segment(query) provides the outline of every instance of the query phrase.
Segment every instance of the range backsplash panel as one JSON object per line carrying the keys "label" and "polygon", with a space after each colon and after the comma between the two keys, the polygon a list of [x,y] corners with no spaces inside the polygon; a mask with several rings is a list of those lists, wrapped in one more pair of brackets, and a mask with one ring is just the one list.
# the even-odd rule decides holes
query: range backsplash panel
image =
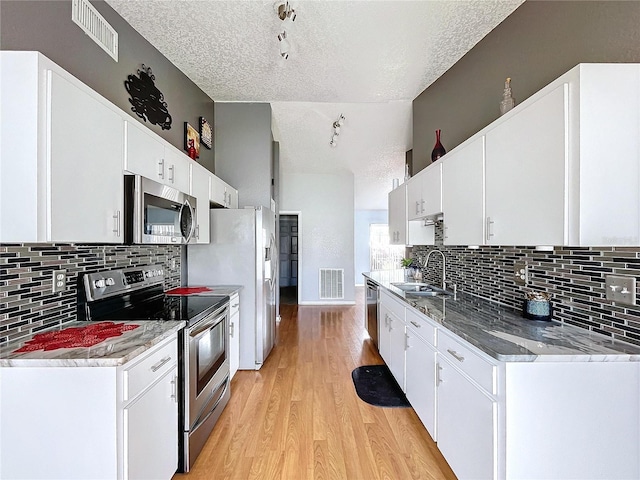
{"label": "range backsplash panel", "polygon": [[[181,286],[181,246],[158,246],[79,245],[73,244],[0,244],[0,344],[27,336],[35,332],[57,325],[71,322],[77,320],[78,276],[82,273],[142,265],[163,264],[165,273],[165,289]],[[67,287],[64,291],[52,294],[52,282],[53,270],[66,270]]]}
{"label": "range backsplash panel", "polygon": [[[554,247],[553,251],[538,251],[531,247],[512,247],[486,246],[475,249],[464,247],[448,247],[442,245],[442,225],[439,221],[436,225],[436,246],[414,246],[410,254],[422,265],[429,251],[435,248],[442,251],[446,258],[446,280],[457,285],[458,290],[510,306],[521,311],[525,292],[533,290],[550,293],[554,320],[594,331],[621,340],[640,345],[640,306],[613,304],[605,298],[605,274],[633,276],[640,280],[640,247]],[[442,257],[438,254],[430,256],[428,268],[422,268],[424,280],[440,287],[442,281]],[[517,285],[514,279],[514,262],[524,262],[528,264],[529,281],[526,286]],[[640,302],[640,281],[637,281],[637,296]]]}

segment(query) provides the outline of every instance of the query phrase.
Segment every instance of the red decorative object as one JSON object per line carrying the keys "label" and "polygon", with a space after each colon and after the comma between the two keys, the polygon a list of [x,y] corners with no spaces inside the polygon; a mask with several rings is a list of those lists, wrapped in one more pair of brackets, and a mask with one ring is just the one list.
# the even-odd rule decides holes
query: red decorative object
{"label": "red decorative object", "polygon": [[171,295],[187,295],[200,293],[205,292],[212,291],[212,289],[207,287],[182,287],[180,288],[175,288],[166,292],[166,294]]}
{"label": "red decorative object", "polygon": [[85,327],[72,327],[57,331],[53,331],[36,334],[32,339],[26,342],[24,346],[14,351],[14,353],[22,353],[40,350],[49,351],[64,348],[89,347],[100,343],[108,338],[121,336],[124,332],[136,329],[140,325],[132,324],[117,324],[113,322],[101,322],[97,323],[92,323]]}
{"label": "red decorative object", "polygon": [[442,144],[441,143],[440,138],[441,130],[439,129],[435,131],[436,135],[436,142],[432,151],[431,156],[432,162],[434,162],[441,157],[445,155],[446,151]]}

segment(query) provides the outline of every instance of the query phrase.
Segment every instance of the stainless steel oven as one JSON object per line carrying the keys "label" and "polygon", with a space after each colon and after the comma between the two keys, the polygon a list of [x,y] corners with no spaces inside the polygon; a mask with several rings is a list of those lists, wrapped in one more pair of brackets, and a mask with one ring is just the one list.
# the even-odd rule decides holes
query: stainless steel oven
{"label": "stainless steel oven", "polygon": [[183,330],[182,337],[184,357],[183,367],[184,371],[183,378],[188,381],[185,390],[183,447],[182,451],[184,472],[189,471],[199,453],[203,447],[222,411],[230,398],[230,374],[228,349],[229,335],[229,301],[223,306],[196,324]]}
{"label": "stainless steel oven", "polygon": [[125,175],[124,221],[125,243],[130,244],[186,244],[194,241],[196,210],[197,202],[195,198],[166,185],[161,184],[139,175]]}
{"label": "stainless steel oven", "polygon": [[104,271],[85,274],[82,278],[83,289],[79,289],[78,318],[92,321],[113,320],[183,320],[187,325],[179,332],[178,341],[179,369],[178,422],[179,436],[176,440],[180,456],[179,471],[188,472],[211,432],[216,422],[230,398],[229,337],[229,297],[224,295],[183,295],[179,293],[164,291],[164,269],[162,265],[154,265]]}

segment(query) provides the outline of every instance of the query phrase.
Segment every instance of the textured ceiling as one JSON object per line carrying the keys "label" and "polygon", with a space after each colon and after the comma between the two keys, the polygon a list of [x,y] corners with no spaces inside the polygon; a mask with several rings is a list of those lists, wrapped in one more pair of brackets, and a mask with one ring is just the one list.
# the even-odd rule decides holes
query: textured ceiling
{"label": "textured ceiling", "polygon": [[[282,59],[279,54],[277,37],[281,23],[275,12],[276,1],[106,0],[116,11],[215,101],[272,102],[276,140],[281,141],[281,170],[305,172],[351,170],[356,178],[356,208],[385,209],[392,178],[403,176],[404,152],[412,147],[411,130],[411,101],[517,7],[523,0],[425,1],[291,1],[298,15],[288,38],[292,45],[289,60]],[[343,112],[348,119],[336,149],[328,145],[332,122]]]}

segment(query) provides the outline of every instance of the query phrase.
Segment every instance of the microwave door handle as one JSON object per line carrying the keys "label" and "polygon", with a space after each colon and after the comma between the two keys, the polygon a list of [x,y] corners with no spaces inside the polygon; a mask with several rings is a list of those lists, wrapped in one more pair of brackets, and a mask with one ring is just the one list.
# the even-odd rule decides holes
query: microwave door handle
{"label": "microwave door handle", "polygon": [[186,208],[190,211],[191,217],[192,219],[190,228],[188,233],[186,237],[185,238],[185,243],[189,243],[190,240],[194,233],[195,229],[195,216],[193,210],[190,205],[188,201],[189,200],[185,200],[180,210],[180,224],[181,222],[182,216],[185,208]]}

